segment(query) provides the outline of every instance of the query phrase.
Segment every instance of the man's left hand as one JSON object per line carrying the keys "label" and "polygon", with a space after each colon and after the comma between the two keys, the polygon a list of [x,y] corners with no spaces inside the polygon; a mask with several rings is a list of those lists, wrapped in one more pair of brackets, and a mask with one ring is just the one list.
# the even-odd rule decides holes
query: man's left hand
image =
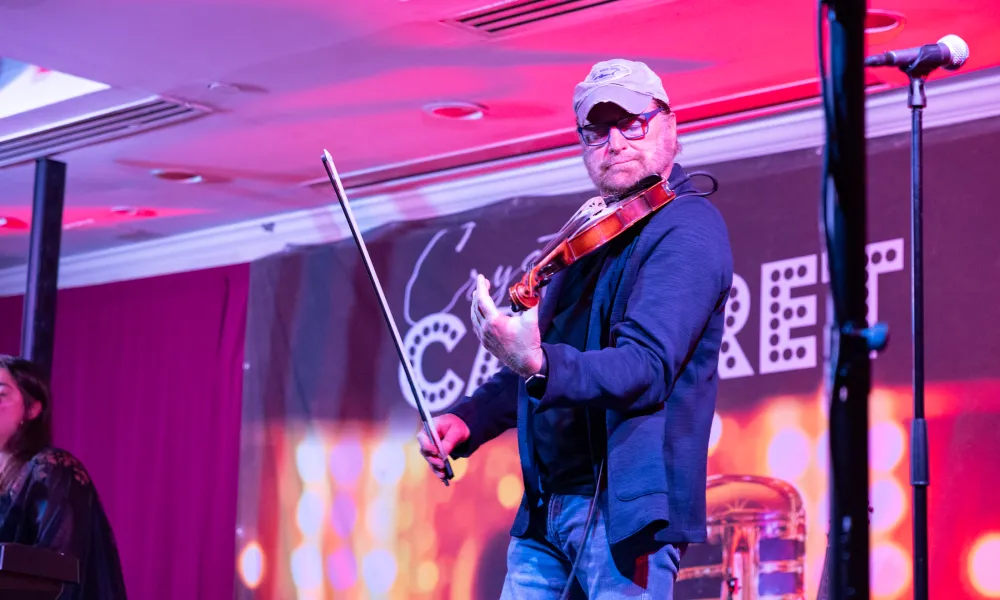
{"label": "man's left hand", "polygon": [[513,371],[526,378],[539,372],[542,367],[544,354],[541,348],[537,314],[537,306],[517,316],[507,316],[498,310],[489,294],[490,285],[487,279],[480,274],[472,297],[471,310],[473,327],[484,348]]}

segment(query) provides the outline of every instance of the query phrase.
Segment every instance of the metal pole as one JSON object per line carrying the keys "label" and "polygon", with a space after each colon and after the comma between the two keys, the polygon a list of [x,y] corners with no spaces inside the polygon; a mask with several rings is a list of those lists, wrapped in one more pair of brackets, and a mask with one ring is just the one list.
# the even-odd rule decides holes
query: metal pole
{"label": "metal pole", "polygon": [[868,455],[868,397],[870,390],[870,351],[885,345],[884,331],[869,329],[867,325],[866,286],[866,184],[865,90],[864,71],[866,1],[862,0],[827,0],[830,43],[830,98],[824,104],[827,110],[827,168],[823,207],[830,268],[830,285],[835,307],[835,327],[831,337],[836,346],[831,355],[830,418],[831,469],[830,502],[830,591],[833,599],[867,600],[869,596]]}
{"label": "metal pole", "polygon": [[53,356],[58,275],[66,178],[66,164],[46,158],[36,160],[36,170],[28,263],[28,272],[22,323],[21,354],[36,363],[49,379],[51,375]]}

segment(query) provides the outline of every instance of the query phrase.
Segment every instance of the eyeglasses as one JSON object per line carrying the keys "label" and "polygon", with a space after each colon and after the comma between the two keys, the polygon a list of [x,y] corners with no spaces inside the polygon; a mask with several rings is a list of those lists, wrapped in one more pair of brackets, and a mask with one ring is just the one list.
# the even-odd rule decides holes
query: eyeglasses
{"label": "eyeglasses", "polygon": [[624,118],[613,124],[604,123],[600,124],[590,124],[577,128],[582,140],[589,146],[600,146],[607,143],[611,127],[617,128],[626,139],[633,140],[641,139],[647,134],[649,121],[657,114],[664,110],[663,106],[638,115]]}

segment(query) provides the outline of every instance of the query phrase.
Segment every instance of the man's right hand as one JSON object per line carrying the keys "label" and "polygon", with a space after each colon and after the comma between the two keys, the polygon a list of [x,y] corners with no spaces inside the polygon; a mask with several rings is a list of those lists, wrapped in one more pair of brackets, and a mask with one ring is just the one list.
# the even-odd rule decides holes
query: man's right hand
{"label": "man's right hand", "polygon": [[432,441],[423,429],[417,435],[421,454],[432,468],[439,479],[444,480],[444,462],[443,458],[448,456],[456,446],[468,440],[470,436],[470,429],[462,419],[452,414],[443,414],[434,418],[434,424],[441,442],[441,447],[444,457],[438,455]]}

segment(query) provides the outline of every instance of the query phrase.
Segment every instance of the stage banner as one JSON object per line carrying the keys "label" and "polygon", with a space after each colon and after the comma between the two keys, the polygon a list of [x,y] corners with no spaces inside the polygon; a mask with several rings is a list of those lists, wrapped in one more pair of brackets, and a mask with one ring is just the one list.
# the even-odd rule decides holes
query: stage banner
{"label": "stage banner", "polygon": [[[467,460],[453,461],[457,477],[449,488],[435,478],[418,453],[415,436],[420,424],[393,344],[354,242],[349,239],[331,245],[292,248],[252,264],[248,318],[237,534],[236,597],[250,599],[401,598],[460,600],[497,598],[505,575],[508,533],[522,490],[515,435],[509,431]],[[828,320],[826,259],[818,224],[820,151],[809,150],[706,167],[721,183],[712,199],[730,228],[736,276],[727,307],[726,330],[719,366],[720,391],[711,439],[709,471],[709,543],[692,546],[683,562],[677,598],[816,598],[827,540],[827,410],[823,396],[825,329]],[[926,402],[931,454],[930,523],[931,594],[940,598],[1000,598],[1000,514],[993,501],[1000,489],[1000,349],[990,301],[1000,293],[998,236],[1000,172],[992,162],[998,123],[981,123],[927,132],[926,212]],[[479,347],[469,319],[470,290],[477,274],[488,276],[498,303],[549,238],[592,193],[518,197],[467,213],[383,227],[365,238],[411,361],[429,394],[429,408],[440,412],[470,393],[497,369],[497,362]],[[892,337],[885,352],[874,358],[870,416],[873,598],[908,598],[912,594],[909,462],[909,424],[912,414],[910,323],[908,146],[905,137],[871,141],[867,286],[869,320],[887,322]]]}

